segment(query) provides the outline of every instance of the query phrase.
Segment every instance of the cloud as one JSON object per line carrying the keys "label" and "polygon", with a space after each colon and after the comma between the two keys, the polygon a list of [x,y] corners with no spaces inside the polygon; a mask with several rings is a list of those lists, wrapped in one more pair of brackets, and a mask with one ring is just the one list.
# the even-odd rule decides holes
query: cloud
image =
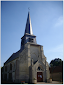
{"label": "cloud", "polygon": [[63,16],[60,16],[56,21],[55,25],[53,26],[58,27],[62,25],[63,25]]}

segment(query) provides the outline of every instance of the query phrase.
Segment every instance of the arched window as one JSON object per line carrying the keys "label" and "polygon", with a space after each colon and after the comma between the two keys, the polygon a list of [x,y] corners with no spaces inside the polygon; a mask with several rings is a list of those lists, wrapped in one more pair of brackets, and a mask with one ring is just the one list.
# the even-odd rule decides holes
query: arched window
{"label": "arched window", "polygon": [[10,64],[10,70],[12,70],[12,64]]}
{"label": "arched window", "polygon": [[5,66],[5,72],[7,72],[7,66]]}
{"label": "arched window", "polygon": [[36,69],[38,70],[42,70],[40,66]]}
{"label": "arched window", "polygon": [[38,67],[38,70],[40,70],[40,67]]}

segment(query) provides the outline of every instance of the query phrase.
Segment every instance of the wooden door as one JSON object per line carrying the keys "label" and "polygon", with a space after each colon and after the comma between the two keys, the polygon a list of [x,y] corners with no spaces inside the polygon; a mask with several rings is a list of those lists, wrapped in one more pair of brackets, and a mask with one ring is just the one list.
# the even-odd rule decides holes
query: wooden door
{"label": "wooden door", "polygon": [[41,72],[37,72],[37,82],[43,82],[43,73]]}

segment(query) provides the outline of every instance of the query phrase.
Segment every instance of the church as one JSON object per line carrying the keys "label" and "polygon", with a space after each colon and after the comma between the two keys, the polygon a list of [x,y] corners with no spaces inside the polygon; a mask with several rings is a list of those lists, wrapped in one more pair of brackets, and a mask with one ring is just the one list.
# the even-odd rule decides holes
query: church
{"label": "church", "polygon": [[47,63],[46,58],[43,51],[43,46],[38,44],[37,44],[36,40],[36,36],[34,35],[33,34],[31,22],[30,15],[29,11],[28,14],[25,30],[24,35],[21,39],[21,46],[20,50],[15,53],[12,54],[9,58],[4,64],[3,68],[2,77],[3,80],[8,81],[19,82],[24,81],[28,83],[34,83],[35,80],[35,83],[39,82],[43,82],[47,81],[50,77],[49,68],[48,61]]}

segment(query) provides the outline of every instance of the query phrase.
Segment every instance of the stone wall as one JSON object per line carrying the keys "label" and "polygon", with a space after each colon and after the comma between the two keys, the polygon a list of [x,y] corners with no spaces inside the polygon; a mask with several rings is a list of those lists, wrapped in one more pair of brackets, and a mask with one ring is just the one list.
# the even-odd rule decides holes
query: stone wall
{"label": "stone wall", "polygon": [[19,59],[19,80],[27,82],[29,82],[29,67],[31,64],[30,49],[30,45],[28,43],[24,45],[26,46],[25,47],[24,50],[18,55],[20,56]]}
{"label": "stone wall", "polygon": [[[49,70],[48,63],[46,61],[46,57],[44,55],[43,50],[43,46],[42,46],[35,44],[26,43],[23,51],[17,55],[20,56],[16,59],[4,65],[4,70],[3,74],[7,76],[7,80],[9,80],[9,79],[13,81],[14,82],[21,82],[22,81],[29,82],[30,81],[31,83],[34,78],[37,80],[37,72],[42,72],[43,74],[43,81],[44,81],[49,78]],[[37,70],[38,66],[40,66],[42,70]],[[12,66],[12,70],[10,70],[10,63]],[[7,71],[5,71],[5,67],[7,66]],[[3,78],[4,80],[4,75]]]}
{"label": "stone wall", "polygon": [[32,45],[30,45],[30,51],[31,59],[33,59],[33,62],[37,61],[39,56],[40,52],[39,46],[34,45],[36,46]]}
{"label": "stone wall", "polygon": [[50,76],[51,77],[53,81],[61,81],[62,79],[62,73],[60,72],[56,73],[51,73]]}
{"label": "stone wall", "polygon": [[[33,58],[33,63],[36,61],[35,65],[34,63],[32,67],[32,80],[34,77],[37,81],[37,72],[42,72],[43,74],[43,81],[45,81],[50,78],[49,68],[48,64],[46,60],[46,56],[45,58],[43,51],[43,46],[37,45],[32,45],[31,43],[30,48],[31,61]],[[37,70],[38,66],[42,66],[40,67],[44,70]]]}
{"label": "stone wall", "polygon": [[[3,80],[11,81],[15,81],[16,77],[16,67],[17,69],[16,64],[16,60],[18,60],[18,58],[4,65],[3,69],[4,67],[4,69],[2,73],[3,75]],[[10,63],[12,65],[12,69],[10,69]],[[5,75],[7,75],[7,78],[5,80]],[[5,71],[5,69],[7,66],[7,71]],[[11,74],[11,78],[10,76]]]}

